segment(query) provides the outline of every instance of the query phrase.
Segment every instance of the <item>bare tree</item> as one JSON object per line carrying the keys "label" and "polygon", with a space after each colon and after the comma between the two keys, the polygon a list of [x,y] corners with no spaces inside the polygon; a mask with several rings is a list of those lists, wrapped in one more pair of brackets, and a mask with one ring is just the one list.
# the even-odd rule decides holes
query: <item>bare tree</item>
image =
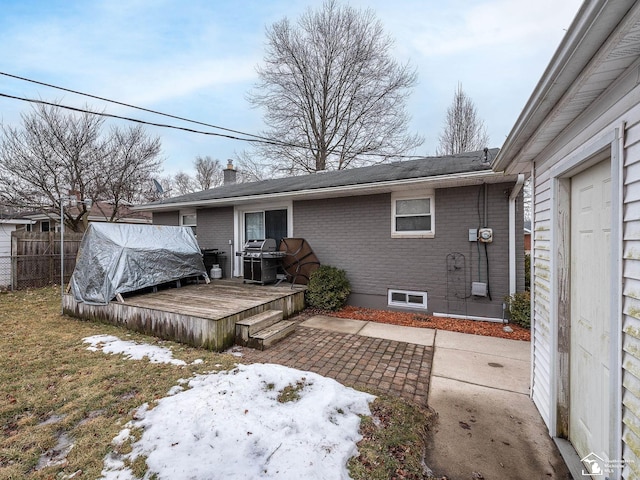
{"label": "bare tree", "polygon": [[108,221],[115,221],[119,218],[120,206],[132,204],[139,200],[143,192],[144,186],[153,176],[157,171],[160,165],[158,157],[161,147],[159,138],[148,137],[141,124],[123,129],[112,127],[107,145],[109,171],[101,180],[102,185],[100,196],[112,202],[113,212]]}
{"label": "bare tree", "polygon": [[263,66],[257,68],[261,80],[249,97],[250,103],[265,110],[265,122],[268,126],[265,136],[278,140],[277,144],[260,146],[260,153],[286,175],[329,169],[341,169],[384,161],[392,157],[407,153],[423,142],[420,137],[406,133],[409,118],[405,111],[405,103],[417,78],[415,71],[408,64],[402,65],[391,59],[390,52],[393,42],[383,31],[381,24],[371,10],[363,11],[340,5],[334,0],[326,0],[317,11],[308,9],[294,27],[286,17],[267,29],[267,47]]}
{"label": "bare tree", "polygon": [[[31,112],[23,114],[21,128],[4,125],[0,129],[3,136],[0,146],[0,203],[19,208],[38,208],[48,212],[54,218],[60,218],[60,199],[72,193],[80,200],[109,201],[113,203],[116,211],[110,220],[117,220],[120,205],[134,200],[142,194],[152,172],[157,171],[160,165],[160,139],[148,137],[140,126],[127,129],[112,128],[107,134],[103,133],[104,119],[93,112],[66,114],[56,106],[36,105]],[[65,209],[65,225],[74,231],[82,230],[83,218],[88,214],[86,204],[79,204],[77,209]]]}
{"label": "bare tree", "polygon": [[197,185],[193,178],[188,174],[182,171],[180,171],[174,175],[173,180],[174,193],[177,195],[182,195],[195,192],[199,190]]}
{"label": "bare tree", "polygon": [[259,181],[280,176],[273,169],[273,165],[268,163],[263,163],[257,160],[256,157],[251,155],[248,152],[244,151],[235,155],[238,174],[237,183]]}
{"label": "bare tree", "polygon": [[474,102],[463,92],[461,84],[459,83],[452,103],[448,108],[444,127],[442,132],[439,137],[439,145],[436,151],[436,155],[450,155],[454,154],[480,150],[488,146],[489,138],[484,123],[478,116]]}
{"label": "bare tree", "polygon": [[206,190],[222,184],[222,168],[219,160],[211,158],[210,156],[197,156],[194,162],[195,174],[195,180],[198,185],[198,188],[202,190]]}
{"label": "bare tree", "polygon": [[181,170],[173,176],[171,182],[174,194],[181,195],[209,189],[221,185],[223,181],[223,175],[220,161],[214,159],[209,156],[197,156],[193,163],[195,173],[193,176]]}

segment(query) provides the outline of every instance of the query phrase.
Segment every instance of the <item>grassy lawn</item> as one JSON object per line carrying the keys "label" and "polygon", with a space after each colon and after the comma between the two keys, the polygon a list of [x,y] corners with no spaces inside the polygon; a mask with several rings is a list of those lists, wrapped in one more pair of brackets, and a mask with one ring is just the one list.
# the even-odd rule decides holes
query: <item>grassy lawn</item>
{"label": "grassy lawn", "polygon": [[[195,374],[231,369],[239,359],[230,355],[220,354],[146,336],[108,325],[86,322],[60,315],[59,289],[48,288],[31,291],[0,293],[0,423],[0,479],[32,479],[100,478],[104,457],[116,448],[110,443],[138,407],[163,397],[180,379],[189,378]],[[423,478],[420,462],[423,448],[425,426],[429,420],[427,413],[395,399],[380,397],[372,406],[376,421],[365,417],[361,429],[364,439],[359,446],[361,456],[351,461],[349,466],[353,479]],[[89,351],[82,338],[99,334],[109,334],[128,340],[171,348],[175,358],[187,361],[186,366],[127,360],[122,356]],[[74,444],[62,464],[39,468],[44,453],[55,448],[61,438],[68,438]],[[143,464],[136,470],[142,473],[145,469]],[[190,364],[200,358],[202,363]]]}

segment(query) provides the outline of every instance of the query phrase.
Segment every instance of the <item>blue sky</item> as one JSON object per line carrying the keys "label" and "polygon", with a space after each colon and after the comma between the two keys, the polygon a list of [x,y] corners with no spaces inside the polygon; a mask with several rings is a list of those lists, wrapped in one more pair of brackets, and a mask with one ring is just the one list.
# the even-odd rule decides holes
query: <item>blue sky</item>
{"label": "blue sky", "polygon": [[[235,130],[258,134],[263,127],[261,112],[250,107],[245,96],[258,79],[254,68],[263,60],[265,28],[286,16],[294,21],[309,7],[320,6],[320,0],[236,0],[130,0],[126,1],[22,0],[0,0],[0,71]],[[493,148],[501,146],[580,6],[580,0],[448,0],[352,0],[346,3],[356,8],[371,8],[395,42],[394,57],[401,62],[409,61],[418,71],[418,83],[409,100],[408,110],[412,117],[410,128],[424,137],[426,142],[413,153],[419,155],[434,154],[446,113],[458,82],[475,103],[480,117],[485,121]],[[243,142],[151,127],[147,131],[162,138],[165,174],[191,170],[191,162],[198,155],[209,155],[222,161],[250,147]],[[80,108],[85,105],[114,114],[183,126],[199,127],[13,79],[0,75],[0,93],[59,102]],[[0,121],[18,126],[20,113],[29,110],[29,103],[0,98]]]}

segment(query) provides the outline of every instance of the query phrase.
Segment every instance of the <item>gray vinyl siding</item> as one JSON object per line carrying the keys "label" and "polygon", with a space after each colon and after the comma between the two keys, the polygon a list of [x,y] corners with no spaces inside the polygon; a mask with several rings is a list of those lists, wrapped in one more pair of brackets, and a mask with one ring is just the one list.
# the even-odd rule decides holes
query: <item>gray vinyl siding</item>
{"label": "gray vinyl siding", "polygon": [[[391,194],[360,196],[294,202],[294,236],[307,239],[321,263],[337,266],[345,270],[352,285],[351,303],[379,308],[387,308],[387,289],[426,291],[428,295],[428,312],[451,313],[502,318],[502,303],[508,292],[508,194],[513,184],[488,185],[488,226],[494,229],[494,241],[487,246],[489,261],[491,299],[470,296],[471,281],[478,281],[478,243],[468,241],[468,229],[483,226],[478,216],[478,200],[480,194],[480,215],[483,215],[482,200],[482,185],[435,190],[435,238],[391,238]],[[447,274],[447,255],[458,252],[464,256],[466,280],[453,286]],[[518,205],[517,239],[519,265],[517,282],[521,290],[524,284],[522,201]],[[483,272],[485,268],[484,257],[484,246],[480,244]],[[458,299],[453,291],[459,291]]]}
{"label": "gray vinyl siding", "polygon": [[622,425],[623,457],[632,473],[627,478],[640,477],[640,125],[637,120],[631,125],[627,125],[624,168],[623,233],[623,286],[622,381],[623,385],[622,410]]}
{"label": "gray vinyl siding", "polygon": [[152,223],[155,225],[163,225],[176,226],[180,225],[180,219],[178,210],[174,211],[162,212],[152,212]]}

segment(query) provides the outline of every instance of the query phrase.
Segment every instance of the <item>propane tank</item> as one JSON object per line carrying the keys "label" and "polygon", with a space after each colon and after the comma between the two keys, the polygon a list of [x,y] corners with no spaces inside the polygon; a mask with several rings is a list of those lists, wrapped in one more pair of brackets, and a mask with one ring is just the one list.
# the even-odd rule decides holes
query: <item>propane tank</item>
{"label": "propane tank", "polygon": [[219,265],[220,264],[214,264],[211,269],[210,273],[210,277],[213,279],[218,279],[222,278],[222,270]]}

